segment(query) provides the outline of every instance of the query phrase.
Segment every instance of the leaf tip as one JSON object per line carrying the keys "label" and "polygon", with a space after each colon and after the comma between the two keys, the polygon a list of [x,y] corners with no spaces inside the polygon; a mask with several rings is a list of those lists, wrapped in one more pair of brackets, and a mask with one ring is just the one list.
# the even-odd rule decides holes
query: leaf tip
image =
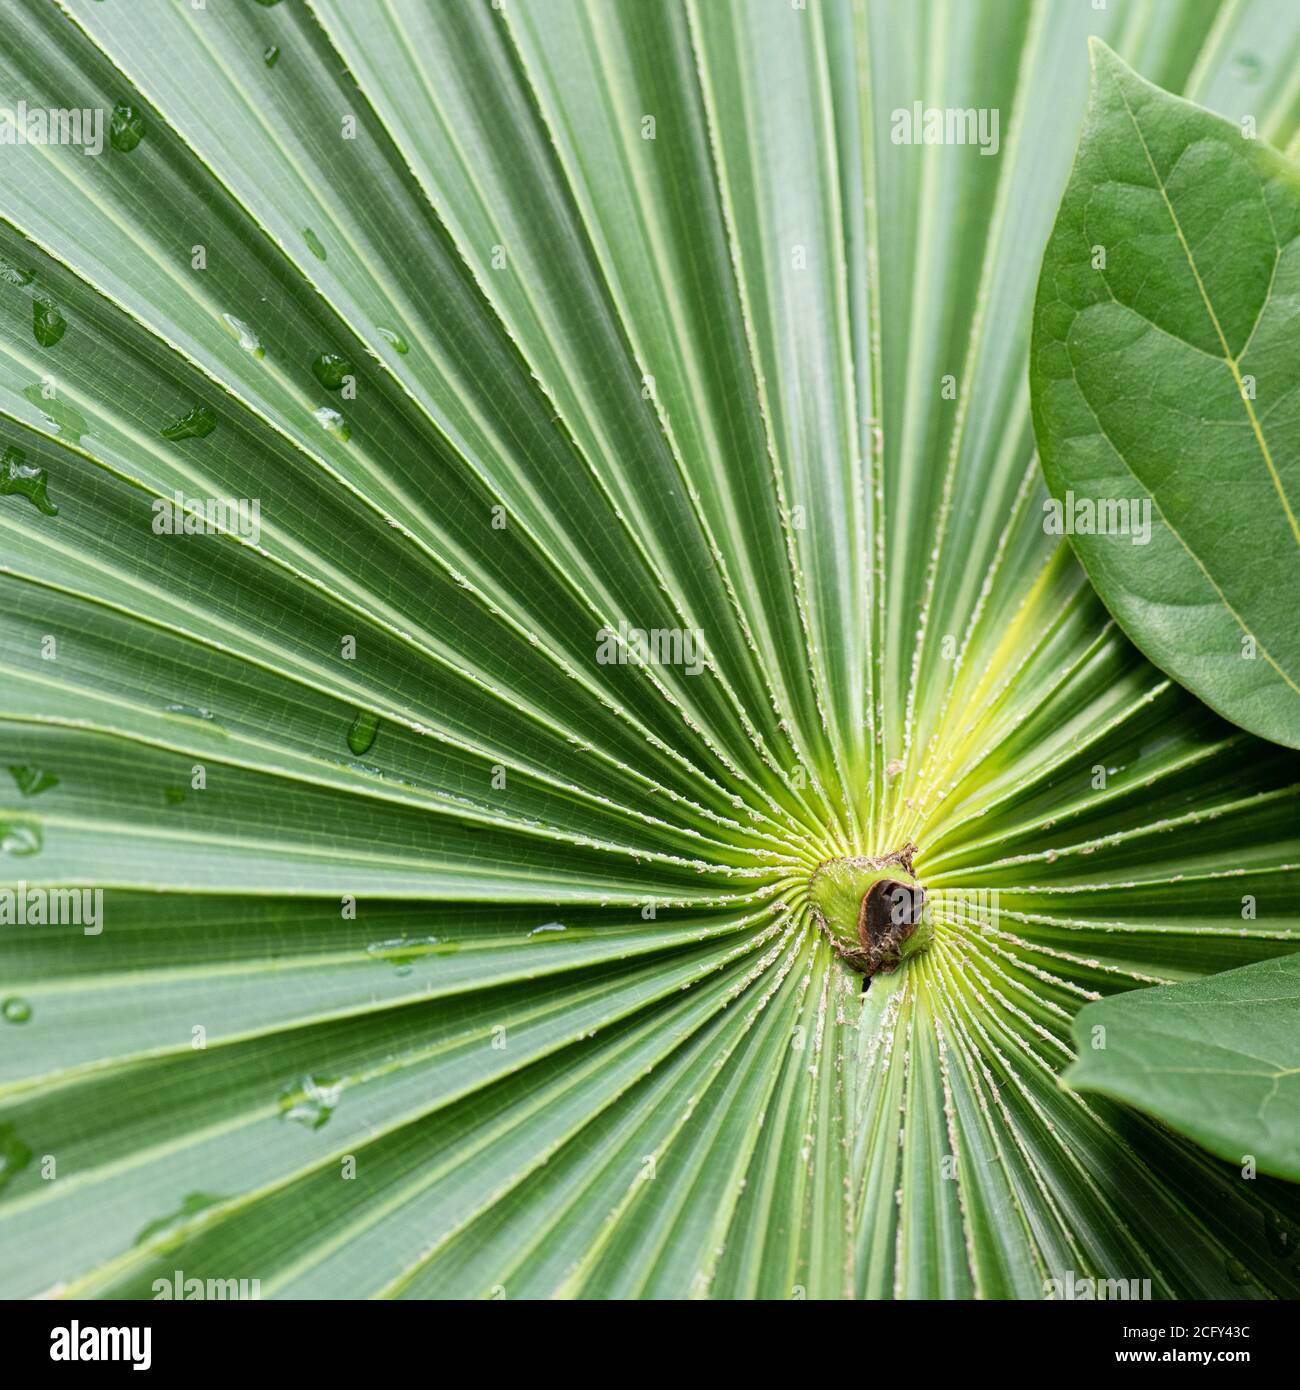
{"label": "leaf tip", "polygon": [[1087,40],[1090,62],[1094,67],[1100,62],[1122,62],[1112,48],[1102,39],[1096,35],[1090,35]]}

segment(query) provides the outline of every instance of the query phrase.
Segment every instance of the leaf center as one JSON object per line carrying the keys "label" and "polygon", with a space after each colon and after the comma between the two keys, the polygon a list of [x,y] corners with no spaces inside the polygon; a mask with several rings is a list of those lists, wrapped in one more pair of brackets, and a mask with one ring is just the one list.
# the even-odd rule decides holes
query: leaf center
{"label": "leaf center", "polygon": [[932,937],[932,925],[925,909],[926,891],[911,869],[916,847],[910,843],[880,857],[842,857],[821,862],[811,877],[809,889],[817,922],[843,960],[867,976],[895,971],[903,960],[924,948]]}

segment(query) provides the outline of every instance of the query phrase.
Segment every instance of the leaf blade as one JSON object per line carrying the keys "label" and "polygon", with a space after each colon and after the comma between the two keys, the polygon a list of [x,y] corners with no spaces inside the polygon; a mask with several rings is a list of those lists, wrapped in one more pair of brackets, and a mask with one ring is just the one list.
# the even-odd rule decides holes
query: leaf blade
{"label": "leaf blade", "polygon": [[1030,375],[1036,434],[1056,509],[1046,511],[1043,526],[1066,532],[1100,595],[1130,638],[1157,664],[1225,716],[1266,738],[1300,747],[1300,637],[1289,618],[1300,599],[1300,440],[1293,429],[1291,397],[1300,383],[1295,348],[1300,339],[1300,171],[1228,122],[1144,82],[1103,45],[1095,42],[1089,110],[1073,171],[1043,261],[1035,313]]}
{"label": "leaf blade", "polygon": [[[1300,1182],[1300,1035],[1295,1026],[1300,1007],[1300,952],[1183,984],[1129,993],[1085,1006],[1073,1023],[1078,1056],[1062,1080],[1076,1089],[1100,1092],[1149,1112],[1229,1162],[1243,1163],[1253,1154],[1261,1171]],[[1097,1027],[1104,1029],[1104,1046],[1089,1045]]]}

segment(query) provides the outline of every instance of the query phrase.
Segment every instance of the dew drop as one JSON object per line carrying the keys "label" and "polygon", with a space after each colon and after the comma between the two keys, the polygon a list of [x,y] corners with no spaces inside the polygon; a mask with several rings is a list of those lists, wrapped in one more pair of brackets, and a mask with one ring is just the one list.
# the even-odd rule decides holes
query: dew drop
{"label": "dew drop", "polygon": [[10,1124],[0,1125],[0,1190],[32,1160],[32,1150],[19,1137],[14,1126]]}
{"label": "dew drop", "polygon": [[377,329],[381,337],[387,342],[400,354],[404,355],[409,352],[409,344],[402,334],[391,328],[381,326]]}
{"label": "dew drop", "polygon": [[7,766],[22,796],[30,797],[58,785],[60,779],[55,775],[35,765],[20,764]]}
{"label": "dew drop", "polygon": [[164,787],[164,803],[171,806],[180,805],[185,801],[185,792],[183,788],[173,787]]}
{"label": "dew drop", "polygon": [[65,317],[57,306],[50,300],[43,298],[36,298],[33,302],[33,332],[38,343],[45,347],[51,347],[58,343],[64,335],[67,325]]}
{"label": "dew drop", "polygon": [[333,437],[346,444],[350,437],[350,429],[343,415],[338,411],[329,407],[320,407],[314,413],[314,417],[321,426]]}
{"label": "dew drop", "polygon": [[309,228],[303,228],[303,235],[309,250],[319,259],[323,261],[327,259],[326,249],[314,231]]}
{"label": "dew drop", "polygon": [[276,45],[272,44],[267,46],[262,55],[265,66],[269,69],[274,67],[280,56],[280,48]]}
{"label": "dew drop", "polygon": [[1229,1278],[1237,1285],[1248,1285],[1254,1282],[1252,1274],[1242,1262],[1234,1257],[1229,1257],[1225,1262],[1225,1268]]}
{"label": "dew drop", "polygon": [[554,933],[561,933],[567,930],[564,924],[557,922],[550,922],[538,926],[527,933],[531,937]]}
{"label": "dew drop", "polygon": [[255,330],[243,320],[229,313],[223,313],[222,317],[228,327],[237,338],[240,348],[248,352],[258,360],[262,360],[265,355],[265,349]]}
{"label": "dew drop", "polygon": [[140,108],[126,103],[119,103],[113,109],[110,119],[109,137],[111,146],[120,153],[128,153],[134,150],[143,140],[145,133],[145,124],[143,114]]}
{"label": "dew drop", "polygon": [[34,383],[24,388],[23,395],[30,403],[39,409],[61,437],[74,444],[78,444],[89,429],[86,419],[80,412],[60,401],[57,397],[46,399],[41,385]]}
{"label": "dew drop", "polygon": [[217,417],[212,408],[204,403],[195,406],[171,425],[162,429],[161,434],[166,439],[176,441],[192,438],[202,438],[212,433],[217,425]]}
{"label": "dew drop", "polygon": [[58,507],[49,500],[47,493],[47,469],[27,464],[25,452],[14,446],[8,446],[0,459],[0,495],[18,495],[23,497],[43,515],[53,516],[58,514]]}
{"label": "dew drop", "polygon": [[38,825],[19,822],[0,822],[0,854],[8,854],[14,857],[26,857],[39,853],[43,846],[43,835]]}
{"label": "dew drop", "polygon": [[1273,1213],[1266,1217],[1266,1238],[1270,1249],[1277,1259],[1288,1262],[1300,1249],[1300,1228],[1279,1213]]}
{"label": "dew drop", "polygon": [[205,707],[181,703],[172,703],[165,706],[165,713],[172,715],[209,722],[214,720],[213,712]]}
{"label": "dew drop", "polygon": [[327,390],[341,390],[347,377],[354,374],[354,369],[350,361],[340,354],[329,352],[320,354],[313,360],[311,369],[316,378]]}
{"label": "dew drop", "polygon": [[0,257],[0,282],[18,286],[27,286],[34,280],[34,272],[30,270],[19,266]]}
{"label": "dew drop", "polygon": [[8,1023],[21,1024],[26,1022],[32,1017],[32,1007],[27,1000],[17,996],[11,996],[0,1003],[0,1014]]}
{"label": "dew drop", "polygon": [[312,1130],[320,1129],[328,1121],[340,1098],[343,1084],[341,1080],[306,1075],[298,1086],[284,1089],[279,1098],[281,1118],[295,1121]]}
{"label": "dew drop", "polygon": [[225,1196],[195,1191],[186,1195],[177,1209],[151,1222],[142,1229],[135,1238],[134,1245],[140,1245],[155,1235],[164,1232],[209,1208],[227,1200]]}
{"label": "dew drop", "polygon": [[379,716],[371,711],[359,710],[347,734],[347,743],[352,752],[359,757],[365,754],[375,742],[379,724]]}
{"label": "dew drop", "polygon": [[429,948],[439,945],[439,938],[432,936],[411,937],[403,936],[398,938],[369,944],[366,948],[369,955],[396,967],[397,976],[406,976],[411,974],[414,962],[427,955]]}

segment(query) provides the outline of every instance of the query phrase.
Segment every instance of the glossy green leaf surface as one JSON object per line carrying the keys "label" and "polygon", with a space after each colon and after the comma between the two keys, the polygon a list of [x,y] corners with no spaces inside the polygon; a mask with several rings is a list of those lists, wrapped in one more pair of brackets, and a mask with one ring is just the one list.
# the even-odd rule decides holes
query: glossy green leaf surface
{"label": "glossy green leaf surface", "polygon": [[[1153,1296],[1297,1297],[1300,1272],[1268,1243],[1277,1221],[1300,1221],[1300,1188],[1240,1171],[1122,1103],[1061,1088],[1078,1009],[1104,996],[1287,956],[1300,945],[1300,761],[1224,721],[1144,658],[1110,617],[1066,543],[1046,534],[1026,375],[1035,279],[1079,133],[1094,31],[1155,79],[1232,113],[1249,104],[1275,144],[1294,139],[1300,17],[1290,0],[1059,5],[1008,0],[506,0],[300,0],[268,6],[224,0],[31,0],[0,25],[0,64],[30,105],[119,110],[117,144],[10,146],[0,160],[0,441],[21,453],[0,492],[0,887],[17,897],[103,891],[95,923],[0,923],[0,1295],[151,1297],[158,1279],[258,1279],[262,1297],[1041,1297],[1053,1278],[1150,1278]],[[880,858],[910,843],[931,916],[929,943],[864,989],[818,927],[809,885],[827,859]],[[915,104],[984,114],[985,143],[895,140]]]}
{"label": "glossy green leaf surface", "polygon": [[1075,164],[1045,255],[1035,313],[1031,375],[1036,433],[1056,509],[1050,522],[1068,534],[1095,587],[1123,629],[1151,660],[1231,720],[1264,737],[1300,747],[1300,384],[1300,169],[1263,142],[1253,113],[1235,123],[1152,86],[1096,42],[1090,96]]}
{"label": "glossy green leaf surface", "polygon": [[1300,955],[1232,970],[1211,978],[1157,989],[1136,991],[1085,1006],[1074,1020],[1078,1059],[1064,1079],[1074,1088],[1099,1092],[1142,1108],[1232,1162],[1256,1161],[1259,1170],[1300,1181],[1300,970]]}

